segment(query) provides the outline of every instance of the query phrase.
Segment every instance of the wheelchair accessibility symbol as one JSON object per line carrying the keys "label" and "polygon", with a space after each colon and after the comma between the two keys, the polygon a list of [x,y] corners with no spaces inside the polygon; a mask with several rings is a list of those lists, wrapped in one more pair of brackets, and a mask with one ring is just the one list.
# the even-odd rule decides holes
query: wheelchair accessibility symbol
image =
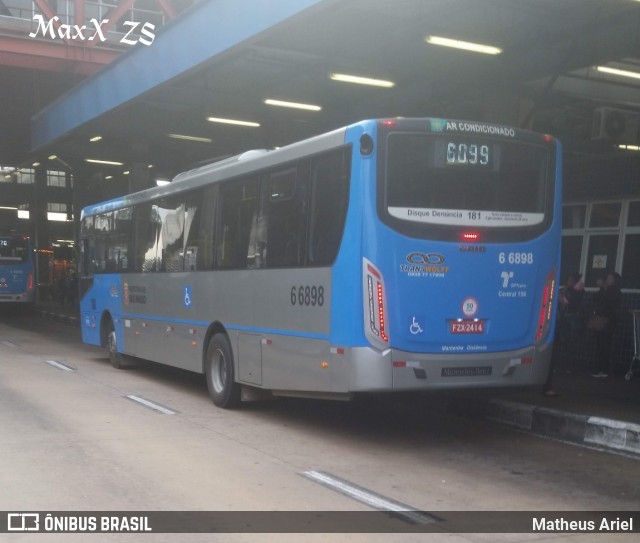
{"label": "wheelchair accessibility symbol", "polygon": [[419,323],[417,321],[415,316],[413,317],[412,318],[412,323],[410,326],[410,332],[412,335],[416,335],[423,332],[423,330]]}
{"label": "wheelchair accessibility symbol", "polygon": [[184,288],[184,306],[189,308],[192,304],[192,287],[189,285],[185,285]]}

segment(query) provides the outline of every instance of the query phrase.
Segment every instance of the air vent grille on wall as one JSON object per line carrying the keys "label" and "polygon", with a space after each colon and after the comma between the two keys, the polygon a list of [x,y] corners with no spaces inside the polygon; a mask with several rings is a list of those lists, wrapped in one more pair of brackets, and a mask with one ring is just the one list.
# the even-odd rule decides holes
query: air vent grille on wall
{"label": "air vent grille on wall", "polygon": [[616,143],[635,144],[640,143],[640,114],[632,111],[617,109],[606,107],[602,107],[594,110],[594,114],[592,132],[592,139],[607,139]]}

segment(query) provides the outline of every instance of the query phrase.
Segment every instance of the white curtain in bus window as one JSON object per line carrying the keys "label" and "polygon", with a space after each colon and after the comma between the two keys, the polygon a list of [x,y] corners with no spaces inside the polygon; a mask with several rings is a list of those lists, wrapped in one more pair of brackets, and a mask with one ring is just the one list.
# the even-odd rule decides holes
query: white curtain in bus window
{"label": "white curtain in bus window", "polygon": [[87,216],[82,219],[81,226],[81,236],[83,237],[95,234],[94,224],[95,218],[94,216]]}
{"label": "white curtain in bus window", "polygon": [[389,215],[398,219],[419,223],[461,226],[510,227],[537,225],[544,221],[547,183],[548,153],[544,147],[514,141],[496,140],[471,135],[391,134],[388,138],[386,203]]}
{"label": "white curtain in bus window", "polygon": [[152,249],[157,245],[157,241],[161,227],[160,217],[157,212],[152,212],[152,205],[147,203],[135,206],[134,215],[136,245],[135,266],[135,270],[139,272],[147,272],[156,271],[156,251]]}
{"label": "white curtain in bus window", "polygon": [[166,198],[152,204],[150,212],[150,233],[147,243],[147,248],[144,258],[143,271],[158,271],[179,272],[183,271],[183,243],[184,221],[184,204],[181,198]]}
{"label": "white curtain in bus window", "polygon": [[160,242],[161,266],[161,271],[172,272],[182,272],[184,269],[184,243],[185,214],[184,211],[185,207],[182,198],[171,198],[163,200],[156,206],[162,222],[162,226]]}
{"label": "white curtain in bus window", "polygon": [[216,198],[217,191],[216,187],[208,187],[189,194],[186,199],[185,210],[184,247],[184,271],[194,271],[211,269],[213,264],[214,233]]}

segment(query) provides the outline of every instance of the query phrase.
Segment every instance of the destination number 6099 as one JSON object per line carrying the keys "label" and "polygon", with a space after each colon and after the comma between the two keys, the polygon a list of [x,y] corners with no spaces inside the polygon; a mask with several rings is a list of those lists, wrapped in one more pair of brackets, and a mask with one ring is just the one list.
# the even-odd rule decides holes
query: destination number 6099
{"label": "destination number 6099", "polygon": [[500,264],[508,263],[511,264],[533,264],[534,260],[534,255],[530,252],[509,252],[511,253],[500,252],[498,258]]}
{"label": "destination number 6099", "polygon": [[325,291],[324,286],[317,286],[295,286],[291,287],[290,297],[291,305],[310,306],[323,306],[325,301]]}

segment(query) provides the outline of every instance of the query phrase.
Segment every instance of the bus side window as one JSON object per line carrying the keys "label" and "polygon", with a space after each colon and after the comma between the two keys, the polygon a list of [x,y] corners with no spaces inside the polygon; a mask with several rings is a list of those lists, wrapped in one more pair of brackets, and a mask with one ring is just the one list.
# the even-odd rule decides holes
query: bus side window
{"label": "bus side window", "polygon": [[210,270],[213,266],[213,260],[215,214],[217,191],[217,187],[210,187],[196,191],[187,196],[185,209],[184,250],[184,271]]}
{"label": "bus side window", "polygon": [[308,178],[308,162],[303,162],[295,166],[274,172],[265,179],[263,183],[261,213],[257,223],[262,226],[258,228],[261,252],[264,262],[263,266],[271,268],[298,267],[304,265],[304,252],[306,237],[307,194]]}
{"label": "bus side window", "polygon": [[258,179],[248,179],[239,181],[232,181],[221,186],[219,194],[220,202],[220,220],[216,242],[216,267],[223,269],[245,269],[249,267],[255,267],[255,247],[254,254],[249,255],[251,232],[255,227],[258,202]]}
{"label": "bus side window", "polygon": [[162,220],[162,228],[159,247],[162,258],[161,270],[168,272],[182,272],[184,268],[184,238],[185,216],[184,210],[185,206],[181,197],[177,198],[169,198],[160,202],[157,208]]}
{"label": "bus side window", "polygon": [[332,264],[336,257],[342,237],[348,203],[349,194],[350,148],[344,148],[314,159],[311,166],[311,180],[310,240],[308,254],[308,266],[327,266]]}
{"label": "bus side window", "polygon": [[129,255],[133,253],[132,247],[133,241],[132,208],[128,207],[115,211],[114,218],[114,229],[110,237],[110,252],[113,252],[117,272],[126,272],[130,271],[131,260]]}
{"label": "bus side window", "polygon": [[160,263],[161,254],[158,254],[158,246],[162,225],[160,216],[157,210],[157,206],[145,203],[136,207],[135,219],[136,241],[136,262],[135,267],[136,271],[147,272],[159,271]]}
{"label": "bus side window", "polygon": [[106,273],[111,273],[116,271],[115,255],[113,249],[110,245],[113,229],[113,212],[107,212],[95,216],[95,234],[92,239],[93,243],[90,248],[93,264],[93,273],[97,274]]}

